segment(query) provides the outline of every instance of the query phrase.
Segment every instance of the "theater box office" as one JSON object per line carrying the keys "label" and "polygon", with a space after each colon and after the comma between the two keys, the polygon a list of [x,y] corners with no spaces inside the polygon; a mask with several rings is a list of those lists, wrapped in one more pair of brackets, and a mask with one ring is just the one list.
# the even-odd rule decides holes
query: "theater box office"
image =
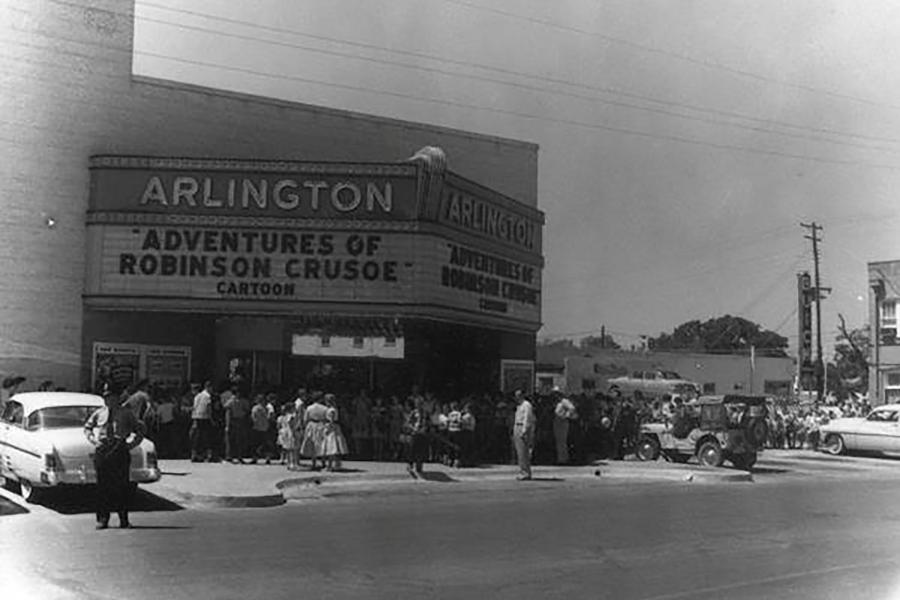
{"label": "theater box office", "polygon": [[400,392],[415,384],[434,390],[483,391],[496,389],[507,361],[533,361],[535,334],[541,323],[542,212],[447,170],[439,149],[418,160],[389,163],[328,163],[109,156],[93,156],[87,228],[87,269],[85,287],[84,348],[91,353],[91,385],[117,374],[117,384],[153,375],[172,385],[192,377],[239,378],[256,386],[283,388],[307,385],[348,392],[361,388]]}

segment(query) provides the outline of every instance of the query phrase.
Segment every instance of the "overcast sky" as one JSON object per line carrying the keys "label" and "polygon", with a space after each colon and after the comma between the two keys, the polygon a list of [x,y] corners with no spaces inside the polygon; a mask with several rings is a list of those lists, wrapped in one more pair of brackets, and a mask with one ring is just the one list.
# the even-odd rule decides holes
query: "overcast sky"
{"label": "overcast sky", "polygon": [[812,269],[812,250],[800,222],[822,224],[821,283],[834,291],[822,307],[824,344],[833,343],[840,311],[854,328],[867,322],[867,261],[900,259],[900,94],[900,36],[889,26],[900,22],[900,3],[887,1],[568,0],[262,0],[242,3],[224,0],[137,0],[134,71],[139,74],[520,139],[539,143],[539,206],[546,214],[542,337],[576,337],[598,332],[602,324],[624,346],[635,344],[641,334],[657,335],[689,320],[739,314],[796,341],[796,272]]}

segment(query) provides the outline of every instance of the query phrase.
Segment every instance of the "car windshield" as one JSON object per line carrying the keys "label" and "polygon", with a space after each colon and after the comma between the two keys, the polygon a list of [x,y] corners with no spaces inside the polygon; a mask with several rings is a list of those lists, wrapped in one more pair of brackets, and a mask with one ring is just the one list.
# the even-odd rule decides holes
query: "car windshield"
{"label": "car windshield", "polygon": [[681,377],[678,373],[671,371],[661,371],[660,373],[662,378],[667,379],[681,379]]}
{"label": "car windshield", "polygon": [[57,406],[43,408],[31,413],[26,420],[25,427],[29,431],[66,428],[82,427],[87,419],[98,407],[94,406]]}

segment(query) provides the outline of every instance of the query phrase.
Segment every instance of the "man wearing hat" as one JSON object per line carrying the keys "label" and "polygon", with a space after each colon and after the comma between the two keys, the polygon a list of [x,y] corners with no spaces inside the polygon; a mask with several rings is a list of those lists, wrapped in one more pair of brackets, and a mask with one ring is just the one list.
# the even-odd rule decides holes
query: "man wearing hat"
{"label": "man wearing hat", "polygon": [[111,511],[115,511],[118,515],[120,528],[129,528],[128,508],[131,498],[132,487],[130,481],[130,450],[139,445],[143,438],[140,422],[129,408],[121,405],[121,396],[107,388],[103,393],[106,406],[96,410],[87,420],[84,427],[85,434],[89,442],[95,446],[94,463],[97,480],[96,493],[96,509],[97,529],[104,529],[108,528]]}

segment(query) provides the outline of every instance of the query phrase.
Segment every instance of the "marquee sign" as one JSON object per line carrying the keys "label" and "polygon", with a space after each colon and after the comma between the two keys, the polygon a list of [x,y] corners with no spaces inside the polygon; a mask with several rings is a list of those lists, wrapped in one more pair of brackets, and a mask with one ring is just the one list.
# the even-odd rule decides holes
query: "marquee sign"
{"label": "marquee sign", "polygon": [[92,162],[92,184],[91,209],[177,214],[262,216],[343,219],[406,220],[416,218],[416,168],[408,165],[362,165],[237,161],[214,161],[128,157],[95,157]]}
{"label": "marquee sign", "polygon": [[534,323],[540,320],[540,268],[447,240],[439,236],[392,231],[368,232],[323,228],[309,230],[237,227],[94,224],[88,226],[88,243],[91,250],[86,287],[87,296],[218,299],[284,302],[372,302],[439,306]]}

